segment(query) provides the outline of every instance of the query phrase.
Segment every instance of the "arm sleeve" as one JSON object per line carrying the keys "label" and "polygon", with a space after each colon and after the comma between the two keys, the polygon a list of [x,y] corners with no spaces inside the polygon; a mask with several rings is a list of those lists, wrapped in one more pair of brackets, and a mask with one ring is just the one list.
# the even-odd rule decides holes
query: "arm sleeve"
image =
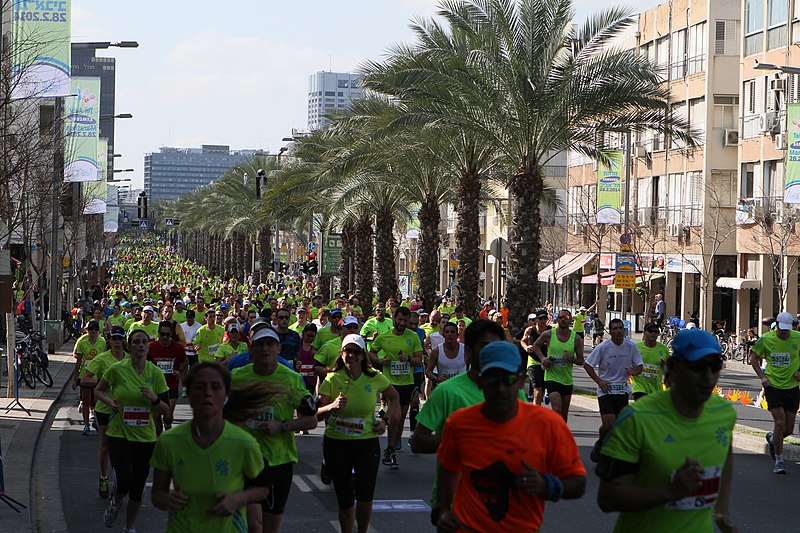
{"label": "arm sleeve", "polygon": [[172,470],[165,444],[163,439],[158,439],[152,456],[150,462],[150,466],[169,473]]}
{"label": "arm sleeve", "polygon": [[431,394],[426,402],[422,406],[417,416],[417,423],[421,424],[430,430],[435,431],[442,426],[446,418],[446,412],[444,398],[445,395],[437,388]]}

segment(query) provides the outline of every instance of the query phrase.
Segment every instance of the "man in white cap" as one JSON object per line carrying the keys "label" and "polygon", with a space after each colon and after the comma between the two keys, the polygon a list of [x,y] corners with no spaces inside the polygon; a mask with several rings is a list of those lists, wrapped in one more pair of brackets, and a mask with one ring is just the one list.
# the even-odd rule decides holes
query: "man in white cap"
{"label": "man in white cap", "polygon": [[[782,312],[776,316],[776,329],[763,334],[751,349],[751,365],[761,381],[769,410],[773,418],[773,431],[766,433],[771,458],[775,461],[773,474],[786,474],[782,453],[784,439],[792,434],[800,400],[800,389],[798,388],[800,376],[800,332],[794,330],[794,318],[790,313]],[[766,360],[766,369],[762,371],[761,364],[762,359]]]}
{"label": "man in white cap", "polygon": [[147,333],[151,340],[154,340],[158,338],[158,323],[154,322],[153,319],[155,315],[155,309],[150,305],[146,305],[143,309],[143,317],[141,321],[132,323],[128,329],[127,334],[130,335],[132,331],[139,330],[143,330]]}

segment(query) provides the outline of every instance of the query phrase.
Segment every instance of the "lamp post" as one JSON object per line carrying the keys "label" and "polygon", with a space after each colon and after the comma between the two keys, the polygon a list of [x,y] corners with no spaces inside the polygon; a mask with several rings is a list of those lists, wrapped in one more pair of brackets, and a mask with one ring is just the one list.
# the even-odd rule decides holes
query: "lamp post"
{"label": "lamp post", "polygon": [[[280,218],[276,217],[275,226],[275,241],[276,245],[275,248],[274,269],[276,276],[277,281],[277,276],[280,270],[281,256],[279,234],[279,219]],[[289,149],[286,147],[281,147],[278,152],[276,162],[276,171],[280,171],[281,167],[281,156]]]}

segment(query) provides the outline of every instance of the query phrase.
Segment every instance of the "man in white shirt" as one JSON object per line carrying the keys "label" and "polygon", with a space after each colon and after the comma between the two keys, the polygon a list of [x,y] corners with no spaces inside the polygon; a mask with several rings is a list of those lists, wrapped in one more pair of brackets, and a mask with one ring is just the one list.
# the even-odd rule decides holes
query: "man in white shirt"
{"label": "man in white shirt", "polygon": [[186,313],[186,322],[181,323],[180,326],[184,334],[186,341],[186,354],[191,366],[197,362],[197,353],[194,347],[193,342],[198,331],[202,325],[195,320],[196,314],[195,310],[188,310]]}

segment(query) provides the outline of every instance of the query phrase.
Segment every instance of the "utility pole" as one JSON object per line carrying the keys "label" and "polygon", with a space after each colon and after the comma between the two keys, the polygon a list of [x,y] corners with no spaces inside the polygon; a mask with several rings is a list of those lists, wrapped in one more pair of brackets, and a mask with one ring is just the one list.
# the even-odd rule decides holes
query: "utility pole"
{"label": "utility pole", "polygon": [[[64,180],[64,156],[63,125],[62,121],[64,106],[64,96],[55,97],[53,132],[54,145],[51,217],[50,252],[50,271],[47,289],[47,298],[49,302],[49,310],[48,317],[52,331],[61,331],[55,325],[60,319],[58,251],[58,242],[60,199],[61,186]],[[49,353],[54,354],[58,343],[55,338],[55,334],[47,330],[48,348]]]}

